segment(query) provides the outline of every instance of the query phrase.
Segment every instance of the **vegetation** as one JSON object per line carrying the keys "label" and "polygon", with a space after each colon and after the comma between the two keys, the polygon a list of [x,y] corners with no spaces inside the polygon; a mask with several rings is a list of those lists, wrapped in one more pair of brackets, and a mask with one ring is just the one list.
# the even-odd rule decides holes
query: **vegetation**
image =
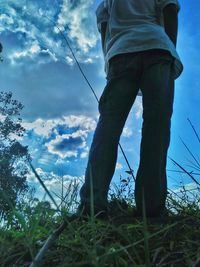
{"label": "vegetation", "polygon": [[[0,93],[0,109],[2,120],[0,124],[0,200],[1,215],[0,236],[0,267],[15,267],[38,266],[74,267],[79,266],[84,267],[123,267],[127,266],[140,267],[200,267],[200,189],[199,182],[194,178],[193,173],[186,170],[178,163],[174,162],[185,174],[190,176],[197,188],[187,188],[184,184],[178,192],[169,190],[167,201],[168,216],[161,218],[139,218],[134,216],[135,205],[133,195],[133,188],[134,184],[131,177],[120,178],[120,184],[111,188],[109,197],[110,217],[106,220],[98,219],[94,216],[82,219],[71,217],[71,209],[78,205],[78,183],[69,186],[66,195],[61,201],[60,205],[46,201],[40,201],[30,194],[18,201],[20,194],[27,192],[26,176],[28,172],[26,164],[29,160],[28,149],[24,147],[17,141],[17,137],[22,136],[24,131],[20,124],[19,113],[22,107],[20,103],[12,99],[12,93]],[[200,164],[185,144],[184,144],[195,161],[194,169],[200,171]],[[37,264],[30,265],[40,250],[41,256]],[[53,197],[43,183],[43,187],[53,201]],[[33,172],[40,182],[42,181],[32,166]],[[198,139],[197,132],[193,129]]]}
{"label": "vegetation", "polygon": [[[59,213],[53,209],[48,202],[40,202],[35,199],[22,203],[10,212],[10,220],[0,229],[0,261],[2,267],[17,266],[23,267],[28,266],[54,229],[58,228],[63,220],[68,221],[64,230],[46,253],[41,266],[96,266],[141,266],[153,266],[198,267],[200,263],[200,228],[199,230],[200,218],[199,198],[200,188],[194,191],[187,191],[183,186],[181,194],[171,193],[168,197],[168,209],[171,210],[170,215],[166,218],[162,219],[158,218],[154,219],[134,218],[132,211],[134,208],[131,203],[124,199],[120,192],[124,193],[128,186],[123,180],[115,200],[113,193],[111,203],[112,211],[110,220],[100,220],[90,217],[86,220],[74,220],[70,222],[70,216],[64,210]],[[191,198],[187,197],[189,193]]]}
{"label": "vegetation", "polygon": [[15,207],[17,202],[22,195],[28,190],[26,179],[28,173],[27,162],[30,157],[29,156],[27,147],[22,146],[17,140],[20,137],[22,137],[25,130],[21,125],[20,111],[24,107],[21,103],[16,100],[12,99],[12,92],[0,92],[0,155],[0,219],[6,219],[10,211]]}

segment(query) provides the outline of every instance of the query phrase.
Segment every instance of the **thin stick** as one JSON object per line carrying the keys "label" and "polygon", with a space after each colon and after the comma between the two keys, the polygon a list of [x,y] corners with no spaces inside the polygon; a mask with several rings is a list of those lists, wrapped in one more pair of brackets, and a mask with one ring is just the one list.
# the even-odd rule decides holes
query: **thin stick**
{"label": "thin stick", "polygon": [[63,231],[67,225],[68,223],[67,221],[63,221],[60,226],[55,230],[53,232],[48,238],[43,246],[39,251],[35,258],[29,267],[40,267],[42,264],[44,257],[48,250],[56,240]]}
{"label": "thin stick", "polygon": [[42,180],[35,169],[30,161],[29,160],[29,164],[33,172],[40,183],[50,198],[56,207],[58,211],[59,209],[59,208],[56,202],[52,196]]}

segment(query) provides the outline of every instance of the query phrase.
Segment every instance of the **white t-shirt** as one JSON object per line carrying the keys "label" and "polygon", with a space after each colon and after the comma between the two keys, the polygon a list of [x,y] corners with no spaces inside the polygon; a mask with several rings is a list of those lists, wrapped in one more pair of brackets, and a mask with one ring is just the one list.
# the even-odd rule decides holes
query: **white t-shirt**
{"label": "white t-shirt", "polygon": [[141,51],[152,49],[163,49],[169,51],[175,59],[173,68],[174,72],[174,79],[179,77],[183,70],[183,65],[173,43],[166,33],[164,28],[163,9],[170,3],[176,4],[178,12],[181,9],[178,0],[105,0],[101,2],[96,11],[97,21],[97,26],[100,33],[101,31],[101,23],[107,21],[107,27],[105,40],[105,44],[103,50],[105,62],[105,72],[108,73],[109,63],[109,59],[118,54]]}

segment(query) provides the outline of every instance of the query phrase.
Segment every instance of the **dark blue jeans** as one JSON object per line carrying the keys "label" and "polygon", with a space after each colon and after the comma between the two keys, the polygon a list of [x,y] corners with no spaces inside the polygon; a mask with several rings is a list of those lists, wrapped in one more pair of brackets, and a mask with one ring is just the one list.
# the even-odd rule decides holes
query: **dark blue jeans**
{"label": "dark blue jeans", "polygon": [[131,108],[136,98],[139,88],[142,92],[143,116],[142,135],[140,151],[140,162],[136,177],[135,194],[136,207],[138,212],[142,214],[143,200],[144,198],[147,215],[155,215],[160,213],[164,209],[167,195],[167,182],[166,171],[167,153],[170,142],[171,117],[173,112],[174,90],[174,82],[172,69],[172,65],[174,60],[168,51],[157,49],[117,55],[111,59],[107,79],[107,83],[99,101],[99,109],[100,115],[91,146],[85,176],[85,182],[80,191],[81,202],[86,205],[90,205],[90,186],[93,185],[94,200],[94,204],[97,209],[102,209],[107,206],[107,199],[110,183],[114,173],[117,159],[118,145],[122,131]]}

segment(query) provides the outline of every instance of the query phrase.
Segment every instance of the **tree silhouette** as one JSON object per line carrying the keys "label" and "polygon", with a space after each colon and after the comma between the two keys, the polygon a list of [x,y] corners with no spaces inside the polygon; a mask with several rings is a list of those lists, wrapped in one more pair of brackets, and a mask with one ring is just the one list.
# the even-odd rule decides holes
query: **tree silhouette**
{"label": "tree silhouette", "polygon": [[8,214],[12,208],[16,206],[17,202],[20,198],[28,189],[27,181],[26,180],[28,172],[27,163],[28,159],[30,158],[27,147],[20,144],[18,139],[23,136],[25,129],[21,125],[20,111],[22,110],[23,106],[19,101],[12,99],[12,92],[0,92],[0,218],[5,218]]}

